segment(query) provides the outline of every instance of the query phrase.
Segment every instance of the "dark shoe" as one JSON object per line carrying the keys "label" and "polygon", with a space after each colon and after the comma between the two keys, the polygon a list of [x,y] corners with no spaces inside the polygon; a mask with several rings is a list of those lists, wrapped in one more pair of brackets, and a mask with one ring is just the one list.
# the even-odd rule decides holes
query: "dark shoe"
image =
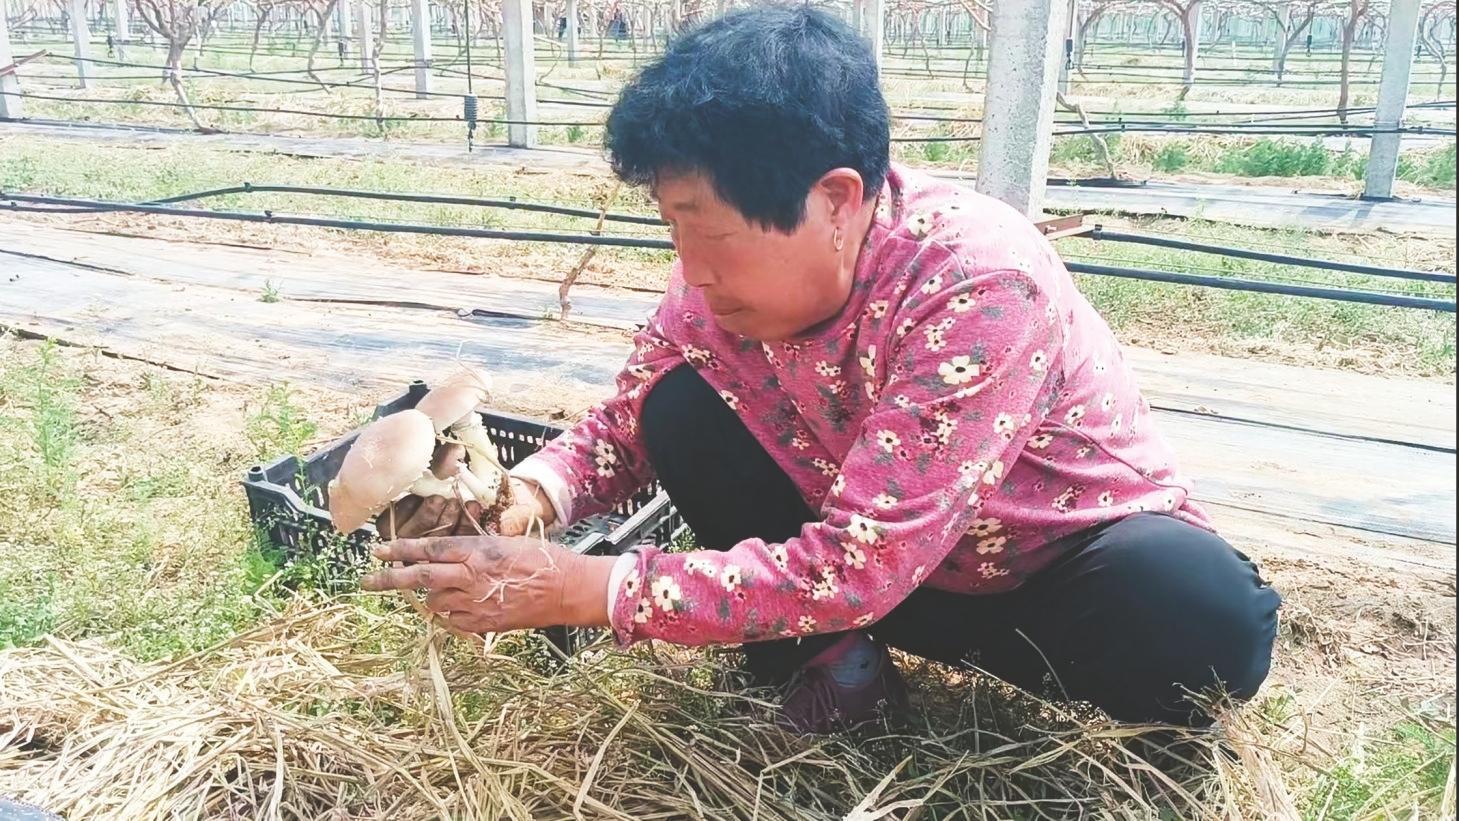
{"label": "dark shoe", "polygon": [[906,710],[908,699],[906,685],[884,645],[876,644],[870,664],[875,666],[856,678],[858,683],[844,685],[832,672],[832,666],[861,642],[869,641],[863,634],[853,632],[809,661],[790,686],[777,723],[785,729],[802,734],[824,734],[853,727],[877,719],[884,711],[898,713]]}

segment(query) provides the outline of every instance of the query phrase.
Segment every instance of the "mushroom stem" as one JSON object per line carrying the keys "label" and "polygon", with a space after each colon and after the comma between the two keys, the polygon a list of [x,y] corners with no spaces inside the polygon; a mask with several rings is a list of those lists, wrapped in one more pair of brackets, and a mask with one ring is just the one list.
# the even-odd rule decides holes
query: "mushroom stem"
{"label": "mushroom stem", "polygon": [[456,480],[454,477],[444,479],[436,477],[433,473],[427,471],[418,478],[407,490],[408,494],[425,497],[430,496],[436,496],[455,497]]}
{"label": "mushroom stem", "polygon": [[494,482],[490,486],[480,478],[465,464],[461,464],[458,468],[457,477],[466,490],[479,502],[484,505],[489,506],[495,502],[499,491],[499,483]]}
{"label": "mushroom stem", "polygon": [[496,502],[500,487],[500,481],[487,481],[476,475],[466,463],[459,463],[455,474],[445,479],[439,478],[429,471],[422,474],[410,487],[407,492],[419,496],[432,496],[457,497],[458,488],[463,488],[470,498],[488,508]]}
{"label": "mushroom stem", "polygon": [[472,412],[449,428],[449,432],[460,441],[467,451],[469,458],[469,463],[478,468],[484,463],[493,465],[499,473],[506,474],[507,470],[496,458],[495,449],[478,415]]}

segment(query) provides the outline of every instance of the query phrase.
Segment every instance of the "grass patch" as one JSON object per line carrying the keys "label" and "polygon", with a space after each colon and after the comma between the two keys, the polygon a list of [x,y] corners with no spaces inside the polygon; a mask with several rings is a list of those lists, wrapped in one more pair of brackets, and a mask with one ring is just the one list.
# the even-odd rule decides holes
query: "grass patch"
{"label": "grass patch", "polygon": [[285,455],[302,455],[304,445],[318,434],[318,425],[307,418],[304,409],[295,402],[295,394],[288,385],[277,385],[270,388],[260,407],[247,421],[245,433],[258,459],[270,459]]}
{"label": "grass patch", "polygon": [[1173,143],[1162,146],[1152,162],[1157,170],[1167,173],[1177,173],[1186,169],[1192,163],[1188,147],[1181,143]]}
{"label": "grass patch", "polygon": [[1277,176],[1283,177],[1306,176],[1325,176],[1333,164],[1333,152],[1328,151],[1319,140],[1303,143],[1262,138],[1249,146],[1226,155],[1215,167],[1216,171],[1252,177]]}
{"label": "grass patch", "polygon": [[[1367,157],[1349,145],[1340,150],[1329,149],[1319,138],[1308,141],[1264,137],[1256,140],[1230,137],[1155,137],[1141,134],[1109,135],[1110,155],[1121,172],[1134,175],[1197,172],[1252,178],[1273,177],[1361,181],[1366,173]],[[1453,143],[1441,148],[1407,149],[1400,155],[1396,177],[1417,186],[1438,191],[1455,191],[1455,147]],[[1105,175],[1088,137],[1067,136],[1056,138],[1051,149],[1050,165],[1071,175]]]}
{"label": "grass patch", "polygon": [[[1308,358],[1330,366],[1448,377],[1454,373],[1456,326],[1453,314],[1277,295],[1164,284],[1093,275],[1079,275],[1080,290],[1123,337],[1161,347],[1179,325],[1179,337],[1205,339],[1219,352],[1245,356],[1271,348],[1310,351]],[[1453,299],[1455,289],[1443,285],[1322,271],[1138,245],[1095,241],[1073,237],[1057,240],[1056,247],[1064,259],[1127,267],[1367,289]],[[1131,232],[1188,238],[1196,242],[1264,250],[1322,259],[1354,261],[1348,238],[1291,231],[1275,231],[1203,222],[1141,218],[1129,220]],[[1394,266],[1454,272],[1453,243],[1435,243],[1419,256],[1402,237],[1375,235],[1363,238],[1363,258],[1381,260]]]}
{"label": "grass patch", "polygon": [[257,575],[245,559],[250,543],[236,482],[245,455],[231,437],[195,424],[199,398],[183,387],[167,393],[148,385],[126,391],[127,403],[108,416],[87,409],[112,405],[107,392],[88,385],[89,370],[83,357],[49,346],[30,346],[0,336],[0,433],[0,489],[8,503],[0,508],[0,646],[29,646],[48,633],[75,639],[97,637],[142,659],[166,657],[209,645],[251,623],[261,612],[255,599]]}
{"label": "grass patch", "polygon": [[1356,736],[1348,753],[1328,768],[1309,788],[1302,811],[1304,819],[1424,817],[1421,807],[1437,813],[1455,760],[1455,731],[1453,726],[1440,726],[1409,719],[1377,737]]}
{"label": "grass patch", "polygon": [[1456,188],[1456,143],[1450,142],[1446,147],[1419,153],[1411,152],[1400,155],[1397,174],[1400,179],[1430,188],[1453,190]]}

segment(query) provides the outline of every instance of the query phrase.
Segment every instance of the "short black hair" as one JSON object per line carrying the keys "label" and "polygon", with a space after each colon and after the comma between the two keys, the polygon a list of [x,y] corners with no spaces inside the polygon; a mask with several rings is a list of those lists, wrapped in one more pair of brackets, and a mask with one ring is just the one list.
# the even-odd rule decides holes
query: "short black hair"
{"label": "short black hair", "polygon": [[879,194],[889,168],[890,125],[888,108],[879,86],[876,62],[869,43],[838,17],[805,5],[767,5],[731,12],[683,34],[624,88],[606,122],[605,146],[615,174],[629,184],[651,184],[660,172],[705,174],[720,197],[756,224],[790,233],[802,223],[806,198],[814,182],[832,168],[847,167],[860,172],[869,199]]}

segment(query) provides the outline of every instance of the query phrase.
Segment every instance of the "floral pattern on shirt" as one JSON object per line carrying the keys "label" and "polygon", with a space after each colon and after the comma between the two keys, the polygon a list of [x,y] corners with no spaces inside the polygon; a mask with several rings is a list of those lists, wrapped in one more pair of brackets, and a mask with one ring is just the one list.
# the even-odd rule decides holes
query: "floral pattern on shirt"
{"label": "floral pattern on shirt", "polygon": [[636,422],[645,395],[664,372],[682,365],[696,368],[753,432],[822,517],[780,545],[751,539],[722,552],[669,553],[643,545],[613,604],[613,624],[620,643],[658,638],[682,644],[734,643],[866,627],[884,616],[920,584],[970,594],[1010,591],[1055,558],[1058,538],[1137,511],[1162,511],[1209,529],[1150,418],[1150,412],[1109,328],[1078,292],[1065,266],[1031,222],[1000,202],[895,166],[858,264],[851,300],[814,338],[754,343],[718,329],[701,297],[675,272],[668,290],[617,382],[618,394],[536,455],[574,490],[570,519],[606,511],[652,479]]}

